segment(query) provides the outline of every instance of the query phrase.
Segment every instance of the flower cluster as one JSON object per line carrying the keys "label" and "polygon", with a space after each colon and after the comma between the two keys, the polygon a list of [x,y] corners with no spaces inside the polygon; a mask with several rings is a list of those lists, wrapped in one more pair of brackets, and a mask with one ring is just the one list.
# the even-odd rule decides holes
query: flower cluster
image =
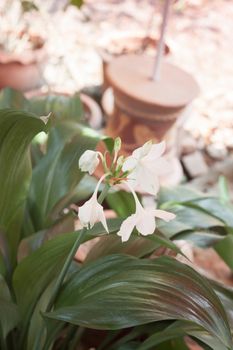
{"label": "flower cluster", "polygon": [[126,242],[129,238],[135,227],[142,236],[150,235],[154,233],[156,226],[155,217],[168,221],[175,218],[174,214],[163,210],[149,209],[145,209],[141,204],[135,192],[135,189],[155,196],[159,190],[159,178],[169,171],[169,165],[163,156],[165,149],[165,142],[154,144],[150,141],[146,143],[141,147],[137,149],[128,157],[118,156],[121,146],[121,139],[117,138],[114,144],[113,153],[111,157],[111,164],[108,166],[106,159],[106,154],[89,150],[85,151],[79,160],[79,168],[83,171],[93,174],[101,160],[104,168],[105,174],[101,177],[91,198],[79,208],[79,218],[83,227],[88,227],[92,228],[95,223],[100,221],[108,233],[108,229],[103,207],[98,200],[97,195],[100,185],[104,180],[110,186],[115,186],[121,184],[126,185],[132,193],[135,200],[136,209],[134,214],[130,216],[123,221],[118,234],[121,238],[122,242]]}

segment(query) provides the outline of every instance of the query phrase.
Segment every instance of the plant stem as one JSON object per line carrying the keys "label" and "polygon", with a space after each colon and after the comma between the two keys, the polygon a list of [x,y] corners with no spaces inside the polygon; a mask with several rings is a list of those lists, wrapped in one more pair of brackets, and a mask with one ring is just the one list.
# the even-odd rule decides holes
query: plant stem
{"label": "plant stem", "polygon": [[[46,309],[45,312],[50,312],[56,299],[60,288],[63,282],[68,270],[75,255],[75,254],[83,241],[83,239],[85,235],[88,230],[85,226],[78,236],[66,260],[55,284],[54,288],[52,292],[52,295],[50,299]],[[98,202],[101,204],[105,198],[107,194],[110,187],[107,183],[105,185],[101,193],[98,198]]]}
{"label": "plant stem", "polygon": [[161,69],[161,65],[164,53],[164,45],[165,45],[164,41],[165,37],[165,33],[167,25],[169,12],[169,8],[171,0],[165,0],[163,11],[163,17],[161,26],[160,35],[157,52],[156,56],[155,63],[153,71],[152,78],[154,81],[158,81],[160,77]]}
{"label": "plant stem", "polygon": [[[47,312],[51,311],[53,307],[59,292],[61,285],[62,285],[67,273],[69,268],[76,253],[83,241],[83,239],[88,230],[85,226],[82,230],[78,236],[70,252],[56,281],[49,301],[47,306],[45,312]],[[110,187],[109,184],[105,184],[104,188],[103,189],[98,198],[98,202],[101,204],[105,198],[108,192]],[[42,331],[41,334],[42,336]]]}
{"label": "plant stem", "polygon": [[110,185],[109,184],[105,184],[104,188],[103,189],[98,198],[98,202],[101,204],[103,203],[104,199],[105,199],[108,192],[110,188]]}
{"label": "plant stem", "polygon": [[87,228],[84,227],[81,231],[76,240],[67,258],[59,275],[56,281],[54,288],[52,292],[52,295],[50,299],[46,309],[45,312],[50,312],[56,299],[60,288],[63,282],[68,270],[75,255],[75,254],[82,242],[86,232],[87,232]]}

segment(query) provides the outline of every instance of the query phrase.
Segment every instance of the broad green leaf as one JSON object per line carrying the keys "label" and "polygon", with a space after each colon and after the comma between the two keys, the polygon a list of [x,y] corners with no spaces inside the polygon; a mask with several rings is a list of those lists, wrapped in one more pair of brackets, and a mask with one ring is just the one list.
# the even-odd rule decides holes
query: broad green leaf
{"label": "broad green leaf", "polygon": [[223,232],[221,232],[213,227],[211,229],[193,230],[182,231],[182,232],[172,237],[174,238],[171,239],[180,240],[185,240],[193,243],[194,245],[202,248],[211,247],[216,243],[223,240],[226,236],[226,232],[223,228]]}
{"label": "broad green leaf", "polygon": [[203,328],[218,339],[224,346],[232,348],[232,341],[227,318],[221,303],[208,282],[190,267],[168,257],[164,257],[153,260],[139,259],[123,255],[113,255],[101,259],[85,266],[66,283],[57,300],[54,311],[46,314],[47,317],[94,329],[119,329],[161,320],[177,319],[190,321]]}
{"label": "broad green leaf", "polygon": [[215,217],[219,219],[223,222],[228,226],[233,228],[233,207],[231,204],[223,203],[217,198],[201,198],[196,200],[192,201],[191,205],[195,206],[200,209],[201,209]]}
{"label": "broad green leaf", "polygon": [[70,212],[66,215],[63,215],[60,219],[55,222],[55,224],[48,229],[42,230],[31,235],[27,237],[22,240],[21,241],[18,248],[18,252],[17,256],[19,262],[20,261],[28,255],[39,248],[44,242],[53,238],[66,232],[70,232],[74,231],[74,216],[72,212]]}
{"label": "broad green leaf", "polygon": [[227,204],[230,203],[230,193],[229,191],[226,177],[222,176],[220,176],[219,179],[218,184],[219,186],[220,198],[222,202]]}
{"label": "broad green leaf", "polygon": [[122,217],[126,217],[134,213],[135,211],[135,202],[133,197],[132,194],[125,191],[114,191],[116,192],[111,192],[107,194],[106,200],[108,203],[111,209],[112,209],[116,212],[118,216]]}
{"label": "broad green leaf", "polygon": [[39,96],[34,97],[30,99],[25,98],[22,92],[9,88],[4,88],[0,93],[0,108],[12,108],[24,110],[34,113],[37,115],[44,116],[48,115],[51,111],[54,123],[67,119],[72,120],[78,122],[84,122],[84,115],[81,101],[78,93],[71,96],[59,94],[46,94]]}
{"label": "broad green leaf", "polygon": [[1,327],[3,337],[6,338],[7,334],[15,327],[16,327],[19,321],[19,317],[17,307],[17,305],[13,303],[11,297],[8,286],[7,285],[3,277],[0,274],[0,311],[1,309],[0,316],[0,329]]}
{"label": "broad green leaf", "polygon": [[184,186],[180,185],[173,188],[168,188],[162,187],[158,195],[158,200],[160,207],[163,203],[170,202],[178,202],[180,203],[193,200],[199,198],[203,197],[203,194],[193,189],[189,186]]}
{"label": "broad green leaf", "polygon": [[228,235],[227,237],[214,245],[214,248],[218,254],[224,261],[229,267],[233,272],[233,237],[232,235]]}
{"label": "broad green leaf", "polygon": [[156,249],[162,245],[156,241],[152,241],[142,237],[138,237],[135,235],[131,236],[130,240],[128,242],[122,243],[120,237],[113,235],[109,235],[101,238],[92,248],[88,254],[85,263],[90,261],[94,261],[101,257],[113,254],[119,253],[126,254],[138,257],[142,257],[152,252]]}
{"label": "broad green leaf", "polygon": [[173,213],[176,214],[176,218],[168,223],[166,223],[161,220],[158,224],[159,229],[166,237],[170,238],[175,235],[183,231],[196,230],[200,231],[202,229],[207,229],[211,227],[223,226],[224,224],[219,220],[213,216],[204,212],[200,209],[196,208],[187,207],[181,204],[178,204],[168,209],[168,210],[172,210]]}
{"label": "broad green leaf", "polygon": [[19,240],[19,236],[23,217],[25,202],[31,178],[31,166],[29,154],[29,146],[32,139],[37,133],[48,130],[43,121],[31,114],[25,112],[8,109],[2,109],[0,112],[0,173],[1,191],[0,206],[0,228],[5,232],[9,244],[11,260],[15,259],[16,248]]}
{"label": "broad green leaf", "polygon": [[27,210],[32,220],[35,232],[50,226],[59,218],[60,212],[71,200],[78,184],[86,173],[81,172],[78,166],[78,162],[79,158],[86,149],[94,149],[99,139],[99,135],[90,129],[82,127],[74,122],[67,122],[59,125],[51,130],[48,142],[48,150],[46,154],[34,169],[32,179],[27,206]]}
{"label": "broad green leaf", "polygon": [[[97,183],[97,179],[92,176],[85,174],[84,176],[78,184],[75,189],[73,193],[72,199],[74,203],[82,202],[82,201],[86,199],[92,195],[96,187]],[[101,187],[100,185],[100,189],[101,191]]]}
{"label": "broad green leaf", "polygon": [[[212,336],[201,327],[196,325],[193,322],[177,321],[170,326],[160,332],[156,332],[143,342],[143,343],[138,350],[153,350],[158,345],[168,340],[171,340],[189,335],[194,337],[200,340],[210,346],[214,350],[218,349],[219,350],[227,350],[228,348],[220,342],[218,338]],[[217,347],[213,347],[214,344]]]}
{"label": "broad green leaf", "polygon": [[[50,282],[58,275],[70,250],[74,243],[80,231],[77,231],[59,236],[47,242],[41,247],[21,261],[16,268],[13,277],[13,283],[18,305],[22,320],[26,324],[38,301],[41,295]],[[97,224],[89,231],[85,239],[87,240],[97,236],[106,235],[105,231],[101,224]],[[122,221],[118,219],[108,220],[109,233],[116,232],[119,228]]]}
{"label": "broad green leaf", "polygon": [[59,121],[67,119],[68,120],[72,120],[78,122],[84,122],[84,115],[82,105],[82,103],[80,99],[79,94],[75,94],[72,96],[68,96],[60,94],[51,94],[45,95],[35,97],[29,100],[28,101],[28,109],[34,113],[41,115],[47,115],[51,112],[54,117],[54,122],[56,123]]}
{"label": "broad green leaf", "polygon": [[231,326],[231,331],[233,328],[233,288],[228,286],[224,286],[224,285],[212,280],[210,280],[210,282],[216,293],[219,297],[222,303],[223,304],[228,316],[229,322]]}
{"label": "broad green leaf", "polygon": [[[30,324],[29,324],[27,340],[26,342],[27,350],[35,350],[42,347],[43,343],[45,343],[48,339],[48,341],[53,342],[56,338],[58,330],[59,332],[63,328],[64,324],[63,322],[54,320],[46,320],[46,327],[44,323],[45,321],[41,314],[41,311],[45,310],[49,300],[52,290],[54,286],[54,283],[50,283],[47,287],[42,295],[38,301],[34,311],[30,319]],[[47,327],[48,336],[46,336],[46,331]]]}
{"label": "broad green leaf", "polygon": [[0,91],[0,107],[1,109],[6,108],[10,108],[23,110],[27,110],[28,108],[28,102],[26,98],[24,96],[22,92],[9,88],[5,88]]}

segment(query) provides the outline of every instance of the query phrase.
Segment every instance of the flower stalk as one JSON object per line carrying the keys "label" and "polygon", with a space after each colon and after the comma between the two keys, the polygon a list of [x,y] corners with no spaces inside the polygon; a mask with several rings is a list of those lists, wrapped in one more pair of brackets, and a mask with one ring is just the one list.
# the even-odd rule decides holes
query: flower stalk
{"label": "flower stalk", "polygon": [[51,297],[47,306],[46,311],[47,312],[51,311],[52,308],[55,302],[60,288],[64,280],[68,270],[74,257],[84,238],[87,231],[87,229],[85,226],[81,231],[76,240],[70,252],[56,281]]}
{"label": "flower stalk", "polygon": [[[50,299],[46,309],[45,311],[47,312],[51,311],[54,304],[58,295],[60,288],[63,283],[69,268],[73,260],[76,253],[80,246],[83,242],[86,232],[87,234],[88,228],[84,226],[77,238],[69,254],[57,279]],[[106,197],[109,190],[110,186],[106,183],[97,200],[100,205],[103,202]]]}

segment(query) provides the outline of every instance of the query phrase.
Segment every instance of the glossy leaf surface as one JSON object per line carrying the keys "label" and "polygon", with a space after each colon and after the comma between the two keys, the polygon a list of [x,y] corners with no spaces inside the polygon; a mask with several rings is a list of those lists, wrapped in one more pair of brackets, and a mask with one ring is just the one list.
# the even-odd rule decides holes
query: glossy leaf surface
{"label": "glossy leaf surface", "polygon": [[47,127],[44,122],[32,114],[27,113],[23,111],[19,111],[8,109],[2,109],[0,112],[0,173],[1,192],[0,203],[0,226],[2,230],[6,234],[11,250],[10,254],[15,256],[15,251],[17,246],[22,222],[25,203],[31,178],[31,164],[29,154],[29,146],[32,139],[36,134],[42,131],[47,131]]}
{"label": "glossy leaf surface", "polygon": [[191,321],[207,330],[211,334],[215,336],[226,346],[231,347],[232,343],[231,337],[226,315],[218,298],[207,281],[191,268],[173,259],[166,257],[153,260],[139,259],[123,255],[113,255],[99,260],[82,268],[74,277],[67,282],[58,299],[53,312],[46,314],[48,317],[95,329],[119,329],[160,320],[177,319]]}

